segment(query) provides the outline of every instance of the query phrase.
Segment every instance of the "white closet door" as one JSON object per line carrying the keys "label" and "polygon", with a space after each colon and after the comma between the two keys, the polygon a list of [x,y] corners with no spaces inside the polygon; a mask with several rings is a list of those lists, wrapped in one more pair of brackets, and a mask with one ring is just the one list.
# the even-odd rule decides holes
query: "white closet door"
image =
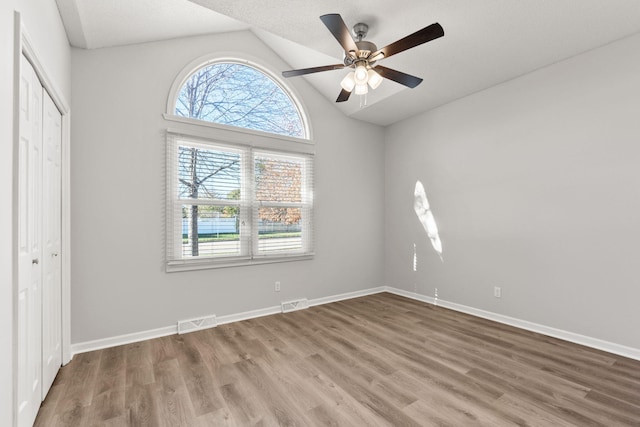
{"label": "white closet door", "polygon": [[20,124],[18,182],[19,189],[18,272],[18,361],[18,426],[31,426],[34,420],[41,402],[42,384],[41,320],[42,246],[41,220],[42,216],[42,87],[30,63],[23,56],[21,64],[20,103]]}
{"label": "white closet door", "polygon": [[46,91],[43,91],[43,208],[43,213],[42,298],[42,399],[43,401],[52,384],[61,365],[62,358],[61,341],[61,260],[61,142],[62,138],[61,119],[61,114]]}

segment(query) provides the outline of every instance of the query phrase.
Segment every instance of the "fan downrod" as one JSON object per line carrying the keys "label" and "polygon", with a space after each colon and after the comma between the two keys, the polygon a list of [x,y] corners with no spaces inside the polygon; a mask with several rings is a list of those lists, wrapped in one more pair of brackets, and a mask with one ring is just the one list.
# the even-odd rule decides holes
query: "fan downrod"
{"label": "fan downrod", "polygon": [[369,27],[367,24],[363,23],[358,23],[353,26],[353,33],[357,39],[358,42],[363,40],[366,36],[368,32]]}

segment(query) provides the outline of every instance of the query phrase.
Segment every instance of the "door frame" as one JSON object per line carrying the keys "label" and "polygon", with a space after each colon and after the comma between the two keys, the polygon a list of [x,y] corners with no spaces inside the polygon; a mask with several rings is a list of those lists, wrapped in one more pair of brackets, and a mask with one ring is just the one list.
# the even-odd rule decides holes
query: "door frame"
{"label": "door frame", "polygon": [[[13,174],[12,219],[13,269],[12,280],[13,300],[12,304],[13,310],[12,334],[13,348],[13,367],[17,366],[18,349],[17,344],[17,327],[18,259],[17,255],[18,241],[18,175],[19,119],[21,64],[21,58],[23,54],[32,65],[43,87],[49,94],[62,115],[61,192],[61,254],[62,346],[62,364],[66,364],[72,359],[70,335],[71,328],[70,321],[70,273],[71,269],[70,258],[70,147],[70,108],[68,103],[48,74],[45,67],[40,61],[36,50],[31,42],[26,28],[21,18],[20,12],[15,11],[14,16],[13,101],[13,151],[12,168]],[[15,410],[18,378],[16,369],[13,369],[14,420],[15,424]]]}

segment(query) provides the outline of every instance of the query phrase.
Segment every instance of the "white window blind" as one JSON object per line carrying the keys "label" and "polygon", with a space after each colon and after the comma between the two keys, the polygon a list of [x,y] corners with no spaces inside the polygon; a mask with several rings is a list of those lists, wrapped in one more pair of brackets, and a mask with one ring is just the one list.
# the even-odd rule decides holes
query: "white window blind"
{"label": "white window blind", "polygon": [[313,156],[309,154],[287,153],[234,145],[228,145],[169,134],[167,164],[167,271],[271,262],[279,262],[307,258],[313,255]]}
{"label": "white window blind", "polygon": [[254,253],[263,256],[267,256],[279,253],[301,253],[310,252],[310,240],[302,237],[310,234],[312,209],[311,188],[312,177],[310,172],[312,168],[310,157],[279,155],[262,151],[254,153],[254,196],[253,223],[257,225],[257,235],[255,240]]}

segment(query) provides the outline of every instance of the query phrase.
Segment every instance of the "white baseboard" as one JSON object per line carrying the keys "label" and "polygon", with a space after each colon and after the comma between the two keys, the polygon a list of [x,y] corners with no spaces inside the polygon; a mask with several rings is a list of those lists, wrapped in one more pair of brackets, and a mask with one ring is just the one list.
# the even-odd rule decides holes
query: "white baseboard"
{"label": "white baseboard", "polygon": [[633,359],[640,360],[640,349],[630,347],[590,337],[519,319],[483,310],[439,299],[437,301],[431,297],[392,287],[386,287],[387,292],[413,299],[433,304],[456,311],[508,325],[560,339]]}
{"label": "white baseboard", "polygon": [[[390,293],[457,311],[549,336],[633,359],[640,360],[640,349],[633,348],[570,332],[475,308],[388,286],[378,287],[309,300],[308,303],[309,307],[385,292]],[[132,343],[174,334],[178,332],[176,325],[161,328],[79,343],[71,345],[71,355]],[[217,324],[219,325],[281,313],[281,306],[274,306],[266,308],[217,317]]]}
{"label": "white baseboard", "polygon": [[387,291],[387,286],[381,286],[383,287],[372,288],[330,296],[309,300],[309,307],[331,303],[370,295]]}
{"label": "white baseboard", "polygon": [[122,335],[101,339],[78,343],[71,345],[71,353],[72,357],[77,354],[112,347],[146,340],[174,334],[178,334],[177,325],[150,330]]}
{"label": "white baseboard", "polygon": [[[178,327],[175,325],[156,329],[127,334],[101,339],[78,343],[71,345],[71,357],[77,354],[142,341],[161,337],[176,334],[178,333]],[[225,324],[264,316],[274,314],[281,313],[280,305],[267,308],[228,315],[217,317],[217,325]]]}
{"label": "white baseboard", "polygon": [[281,313],[281,306],[273,306],[267,308],[255,310],[234,314],[222,316],[218,317],[218,325],[231,323],[239,321],[251,319],[265,316],[274,314]]}
{"label": "white baseboard", "polygon": [[[77,354],[132,343],[179,333],[176,325],[161,328],[116,336],[107,338],[72,344],[71,347],[71,355],[70,359]],[[221,316],[217,317],[217,324],[221,325],[239,321],[251,319],[269,315],[281,313],[282,311],[281,306],[273,306],[261,309]],[[363,290],[314,299],[308,301],[309,307],[368,295],[386,291],[386,287],[378,287]]]}
{"label": "white baseboard", "polygon": [[439,305],[439,301],[432,297],[421,294],[400,289],[392,287],[386,287],[385,291],[394,294],[408,298],[416,300],[435,305]]}

